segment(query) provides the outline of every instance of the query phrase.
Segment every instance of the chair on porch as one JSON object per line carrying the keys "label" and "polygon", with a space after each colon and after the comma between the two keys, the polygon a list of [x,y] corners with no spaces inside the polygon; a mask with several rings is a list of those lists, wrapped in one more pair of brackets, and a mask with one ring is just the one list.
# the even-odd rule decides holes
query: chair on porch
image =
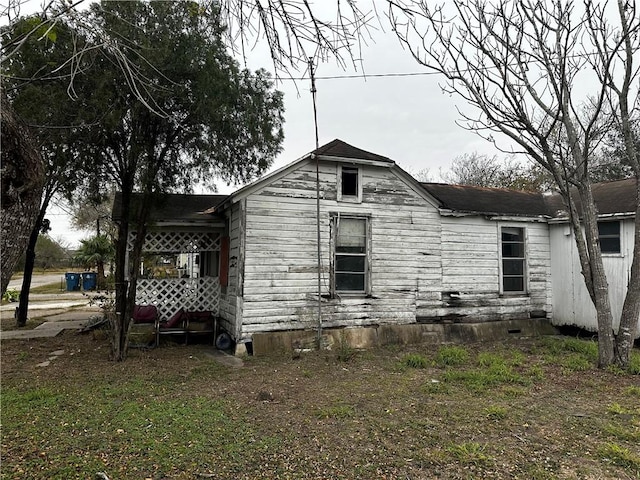
{"label": "chair on porch", "polygon": [[157,337],[155,333],[155,326],[159,317],[156,305],[135,305],[132,316],[133,324],[130,333],[130,341],[129,346],[135,348],[154,348],[157,344]]}
{"label": "chair on porch", "polygon": [[217,334],[217,318],[211,311],[186,311],[180,307],[167,321],[163,322],[157,319],[155,325],[156,345],[160,345],[160,335],[179,335],[184,336],[185,344],[188,344],[190,335],[212,335],[214,345]]}

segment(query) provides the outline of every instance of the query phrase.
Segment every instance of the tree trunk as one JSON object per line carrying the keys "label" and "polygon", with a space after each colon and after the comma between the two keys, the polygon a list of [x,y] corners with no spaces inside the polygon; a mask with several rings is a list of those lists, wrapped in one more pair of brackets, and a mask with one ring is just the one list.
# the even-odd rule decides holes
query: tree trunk
{"label": "tree trunk", "polygon": [[613,320],[609,295],[609,290],[600,247],[597,220],[597,211],[590,184],[580,185],[578,190],[582,204],[582,210],[586,241],[593,289],[593,302],[596,310],[598,327],[599,367],[604,368],[612,364],[615,358]]}
{"label": "tree trunk", "polygon": [[37,242],[52,193],[46,191],[34,226],[31,232],[26,252],[24,272],[16,319],[17,327],[23,327],[26,325],[28,310],[30,291],[33,271],[35,267],[36,253],[35,251]]}
{"label": "tree trunk", "polygon": [[31,233],[26,251],[25,260],[24,272],[19,299],[19,305],[17,310],[16,321],[17,327],[23,327],[26,325],[28,310],[30,290],[33,272],[35,265],[36,254],[35,250],[40,230],[41,221],[43,217],[42,208]]}
{"label": "tree trunk", "polygon": [[105,287],[106,282],[105,281],[105,275],[104,262],[101,260],[96,263],[97,269],[97,289],[102,291]]}
{"label": "tree trunk", "polygon": [[618,332],[616,336],[616,344],[615,361],[617,365],[624,369],[628,368],[631,353],[637,331],[640,314],[640,206],[640,182],[636,179],[636,198],[635,233],[633,254],[633,258],[627,292],[623,306]]}
{"label": "tree trunk", "polygon": [[26,247],[40,208],[44,178],[44,163],[26,127],[22,124],[2,91],[1,96],[0,121],[2,146],[0,155],[1,171],[1,190],[0,229],[2,233],[0,241],[1,293],[4,294],[15,267]]}

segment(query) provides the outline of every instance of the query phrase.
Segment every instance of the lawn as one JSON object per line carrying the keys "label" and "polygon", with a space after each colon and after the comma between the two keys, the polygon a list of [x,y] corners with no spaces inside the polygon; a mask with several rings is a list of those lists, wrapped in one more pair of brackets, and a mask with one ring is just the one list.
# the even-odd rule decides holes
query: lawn
{"label": "lawn", "polygon": [[[640,479],[640,376],[613,370],[602,371],[595,368],[596,344],[584,340],[549,338],[486,345],[390,348],[356,352],[344,347],[332,352],[308,353],[300,357],[246,358],[243,368],[224,367],[209,356],[203,346],[168,346],[148,351],[132,351],[127,362],[117,364],[108,361],[109,343],[101,333],[79,335],[69,332],[52,339],[2,342],[2,479],[89,479],[103,471],[112,479],[250,479],[263,478],[286,479],[469,479],[473,478],[570,479]],[[640,352],[634,352],[634,371],[640,374]],[[51,358],[49,366],[37,366]]]}

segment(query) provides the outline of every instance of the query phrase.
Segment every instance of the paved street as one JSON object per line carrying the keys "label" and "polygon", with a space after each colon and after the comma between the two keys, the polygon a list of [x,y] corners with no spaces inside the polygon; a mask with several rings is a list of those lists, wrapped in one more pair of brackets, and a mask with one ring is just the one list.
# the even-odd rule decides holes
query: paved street
{"label": "paved street", "polygon": [[[50,274],[45,274],[41,275],[37,274],[33,275],[31,284],[31,288],[33,288],[54,283],[60,283],[64,289],[65,283],[65,278],[64,273],[54,273]],[[22,286],[22,276],[15,276],[10,280],[8,288],[13,289],[20,291]]]}

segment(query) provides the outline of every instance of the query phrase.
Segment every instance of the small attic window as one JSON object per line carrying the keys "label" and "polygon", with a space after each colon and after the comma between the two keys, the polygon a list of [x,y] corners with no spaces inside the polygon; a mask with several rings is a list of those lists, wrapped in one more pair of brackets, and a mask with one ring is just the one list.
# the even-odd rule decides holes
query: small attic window
{"label": "small attic window", "polygon": [[356,167],[339,165],[338,170],[338,200],[346,201],[359,202],[361,198],[361,185],[360,168]]}

